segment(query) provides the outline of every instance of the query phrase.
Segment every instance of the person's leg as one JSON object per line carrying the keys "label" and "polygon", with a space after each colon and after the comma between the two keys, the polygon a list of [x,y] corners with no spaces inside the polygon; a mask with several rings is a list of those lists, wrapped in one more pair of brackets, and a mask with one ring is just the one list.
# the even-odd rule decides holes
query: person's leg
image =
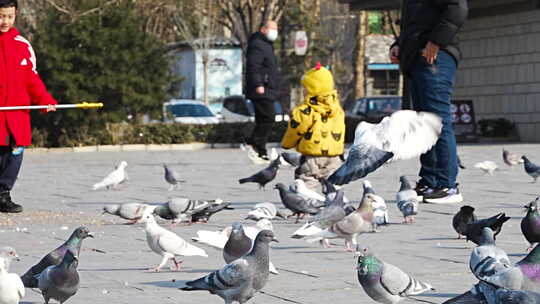
{"label": "person's leg", "polygon": [[255,127],[252,134],[251,138],[248,143],[254,146],[255,149],[259,156],[267,156],[266,145],[267,141],[272,129],[275,119],[275,111],[274,106],[272,101],[267,99],[259,99],[253,101],[255,112]]}
{"label": "person's leg", "polygon": [[13,153],[13,149],[10,147],[1,147],[0,150],[0,212],[11,212],[16,213],[22,211],[22,207],[12,202],[10,192],[15,183],[22,164],[23,156],[23,152],[22,150],[17,153]]}

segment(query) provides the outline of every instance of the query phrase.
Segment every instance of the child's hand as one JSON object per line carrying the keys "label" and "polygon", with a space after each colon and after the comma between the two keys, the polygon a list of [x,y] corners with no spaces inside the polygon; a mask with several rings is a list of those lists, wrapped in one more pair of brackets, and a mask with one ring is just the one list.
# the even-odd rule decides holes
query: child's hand
{"label": "child's hand", "polygon": [[46,112],[55,112],[56,110],[56,105],[52,104],[49,104],[46,110]]}

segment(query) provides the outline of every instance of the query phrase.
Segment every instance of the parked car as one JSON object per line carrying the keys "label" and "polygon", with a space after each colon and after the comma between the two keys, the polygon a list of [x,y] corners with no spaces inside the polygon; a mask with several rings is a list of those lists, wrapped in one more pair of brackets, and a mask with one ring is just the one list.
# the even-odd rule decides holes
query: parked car
{"label": "parked car", "polygon": [[218,117],[212,113],[208,107],[202,102],[197,100],[183,99],[173,99],[164,103],[163,106],[164,122],[175,122],[187,124],[215,124],[219,123]]}
{"label": "parked car", "polygon": [[367,97],[361,98],[355,101],[348,106],[345,110],[346,116],[351,117],[362,118],[379,119],[388,116],[402,108],[402,96],[373,96],[371,97]]}
{"label": "parked car", "polygon": [[[246,99],[243,95],[235,95],[224,98],[223,102],[223,106],[221,110],[223,121],[228,122],[246,122],[255,120],[255,112],[253,103],[250,99]],[[275,121],[288,121],[289,116],[283,112],[283,109],[281,105],[278,101],[274,101],[275,114]]]}

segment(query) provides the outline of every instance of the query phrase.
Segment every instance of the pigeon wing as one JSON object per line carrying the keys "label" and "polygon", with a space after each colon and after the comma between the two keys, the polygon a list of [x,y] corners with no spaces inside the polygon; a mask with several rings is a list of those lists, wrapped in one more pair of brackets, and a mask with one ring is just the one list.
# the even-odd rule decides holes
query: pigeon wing
{"label": "pigeon wing", "polygon": [[384,151],[378,148],[368,144],[360,144],[352,147],[344,164],[339,168],[328,178],[328,182],[337,185],[342,185],[364,177],[378,168],[395,155],[390,152]]}
{"label": "pigeon wing", "polygon": [[416,295],[424,292],[433,288],[429,285],[419,281],[407,274],[397,267],[388,263],[384,263],[383,271],[381,277],[381,283],[384,288],[390,293],[394,295],[404,296],[411,295]]}

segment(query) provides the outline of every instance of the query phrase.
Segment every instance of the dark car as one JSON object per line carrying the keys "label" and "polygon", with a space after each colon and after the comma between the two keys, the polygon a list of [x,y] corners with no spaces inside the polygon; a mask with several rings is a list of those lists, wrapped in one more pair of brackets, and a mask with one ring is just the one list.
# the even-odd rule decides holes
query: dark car
{"label": "dark car", "polygon": [[[254,121],[255,117],[255,113],[254,106],[251,100],[246,98],[241,95],[235,95],[224,98],[223,102],[223,106],[221,110],[221,114],[225,122],[241,122]],[[288,120],[288,115],[284,113],[281,105],[278,101],[274,101],[274,106],[276,115],[275,117],[275,121],[279,121]]]}
{"label": "dark car", "polygon": [[393,113],[402,109],[402,96],[374,96],[372,97],[367,97],[361,98],[357,100],[352,103],[346,108],[345,112],[348,117],[376,119],[391,115]]}

